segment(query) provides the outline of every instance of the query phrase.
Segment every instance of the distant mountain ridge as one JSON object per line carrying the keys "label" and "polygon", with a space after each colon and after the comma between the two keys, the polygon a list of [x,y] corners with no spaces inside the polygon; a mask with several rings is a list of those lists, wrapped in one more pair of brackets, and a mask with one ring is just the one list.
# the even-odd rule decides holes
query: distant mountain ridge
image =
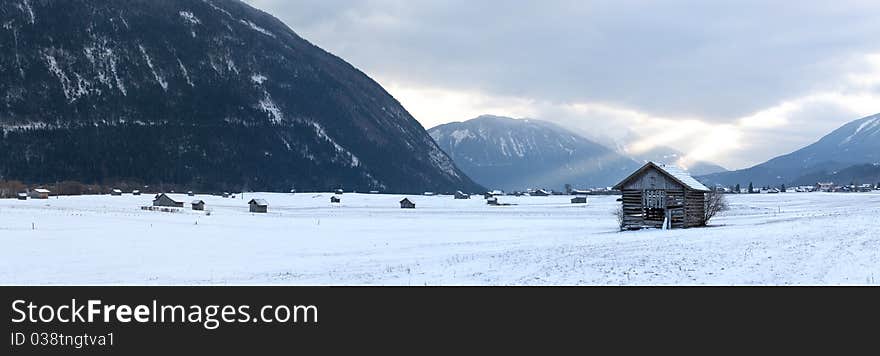
{"label": "distant mountain ridge", "polygon": [[880,164],[866,164],[856,165],[846,168],[829,172],[813,173],[802,176],[794,180],[790,185],[814,185],[820,182],[830,182],[838,185],[861,184],[880,184]]}
{"label": "distant mountain ridge", "polygon": [[552,123],[528,119],[515,119],[499,116],[485,115],[468,121],[443,124],[428,130],[432,137],[463,171],[476,181],[492,189],[523,190],[530,188],[544,188],[561,190],[566,183],[578,187],[605,187],[613,185],[639,167],[639,163],[614,151]]}
{"label": "distant mountain ridge", "polygon": [[859,165],[880,163],[880,113],[850,122],[835,130],[814,143],[794,152],[774,158],[766,162],[747,169],[707,175],[698,178],[705,183],[726,185],[745,184],[751,182],[757,185],[777,186],[782,184],[803,183],[803,177],[810,176],[818,177]]}

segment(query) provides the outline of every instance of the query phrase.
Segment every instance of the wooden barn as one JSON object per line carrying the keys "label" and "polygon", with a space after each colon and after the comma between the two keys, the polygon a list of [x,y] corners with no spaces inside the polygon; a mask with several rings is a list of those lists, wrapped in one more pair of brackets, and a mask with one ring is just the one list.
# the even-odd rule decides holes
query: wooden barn
{"label": "wooden barn", "polygon": [[28,194],[23,192],[17,194],[17,199],[20,200],[27,200],[28,198]]}
{"label": "wooden barn", "polygon": [[573,204],[586,204],[587,202],[587,196],[577,196],[573,198],[572,197],[571,202]]}
{"label": "wooden barn", "polygon": [[704,225],[704,216],[706,205],[706,195],[710,190],[679,167],[650,162],[613,187],[622,192],[623,215],[621,229],[632,230],[646,228],[669,228],[674,229],[695,227]]}
{"label": "wooden barn", "polygon": [[335,196],[331,196],[330,201],[332,203],[341,203],[341,199],[339,197]]}
{"label": "wooden barn", "polygon": [[461,191],[456,191],[454,197],[454,199],[470,199],[470,197],[469,195],[464,193]]}
{"label": "wooden barn", "polygon": [[205,202],[202,200],[196,200],[191,203],[192,207],[192,210],[203,211],[205,210]]}
{"label": "wooden barn", "polygon": [[530,196],[540,197],[544,197],[549,196],[552,194],[543,189],[538,189],[529,193]]}
{"label": "wooden barn", "polygon": [[133,190],[132,193],[132,195],[136,196],[140,196],[141,195],[141,191],[139,190]]}
{"label": "wooden barn", "polygon": [[178,207],[182,208],[184,204],[183,202],[178,202],[174,200],[164,193],[156,195],[153,201],[153,206],[170,207]]}
{"label": "wooden barn", "polygon": [[252,213],[267,213],[268,211],[268,202],[262,199],[253,199],[249,201],[249,211]]}
{"label": "wooden barn", "polygon": [[401,209],[415,209],[415,203],[411,201],[407,198],[404,198],[404,199],[400,201],[400,205]]}
{"label": "wooden barn", "polygon": [[46,189],[35,189],[29,192],[31,193],[29,194],[31,199],[49,199],[50,191]]}

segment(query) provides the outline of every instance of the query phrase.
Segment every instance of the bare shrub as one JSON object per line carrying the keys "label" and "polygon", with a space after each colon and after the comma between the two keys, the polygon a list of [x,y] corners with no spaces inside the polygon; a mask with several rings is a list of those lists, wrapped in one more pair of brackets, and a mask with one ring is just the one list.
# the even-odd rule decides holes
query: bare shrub
{"label": "bare shrub", "polygon": [[622,204],[615,209],[614,214],[617,219],[618,225],[621,231],[625,230],[624,229],[624,212]]}
{"label": "bare shrub", "polygon": [[729,208],[725,195],[721,192],[714,190],[706,193],[706,200],[704,214],[702,222],[703,226],[707,225],[710,220],[719,213],[728,210]]}

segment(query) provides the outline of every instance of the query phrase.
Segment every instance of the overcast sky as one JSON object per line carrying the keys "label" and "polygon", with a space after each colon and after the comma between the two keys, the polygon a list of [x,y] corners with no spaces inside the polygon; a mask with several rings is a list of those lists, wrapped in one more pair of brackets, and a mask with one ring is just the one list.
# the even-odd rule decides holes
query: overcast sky
{"label": "overcast sky", "polygon": [[245,0],[281,19],[302,37],[343,58],[376,79],[427,128],[450,121],[463,121],[484,113],[555,121],[591,137],[608,136],[623,141],[632,152],[666,144],[688,153],[688,160],[707,159],[731,168],[743,168],[805,146],[848,121],[880,112],[880,1],[817,0],[659,1],[595,0],[489,1],[467,0],[420,1],[406,0]]}

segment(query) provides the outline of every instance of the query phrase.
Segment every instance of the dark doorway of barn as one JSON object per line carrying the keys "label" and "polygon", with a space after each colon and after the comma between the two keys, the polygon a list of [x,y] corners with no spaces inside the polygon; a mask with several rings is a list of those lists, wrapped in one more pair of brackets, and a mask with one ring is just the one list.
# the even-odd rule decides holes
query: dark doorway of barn
{"label": "dark doorway of barn", "polygon": [[652,225],[656,225],[661,226],[665,223],[667,215],[666,214],[666,209],[660,208],[647,208],[645,212],[645,220],[649,222]]}

